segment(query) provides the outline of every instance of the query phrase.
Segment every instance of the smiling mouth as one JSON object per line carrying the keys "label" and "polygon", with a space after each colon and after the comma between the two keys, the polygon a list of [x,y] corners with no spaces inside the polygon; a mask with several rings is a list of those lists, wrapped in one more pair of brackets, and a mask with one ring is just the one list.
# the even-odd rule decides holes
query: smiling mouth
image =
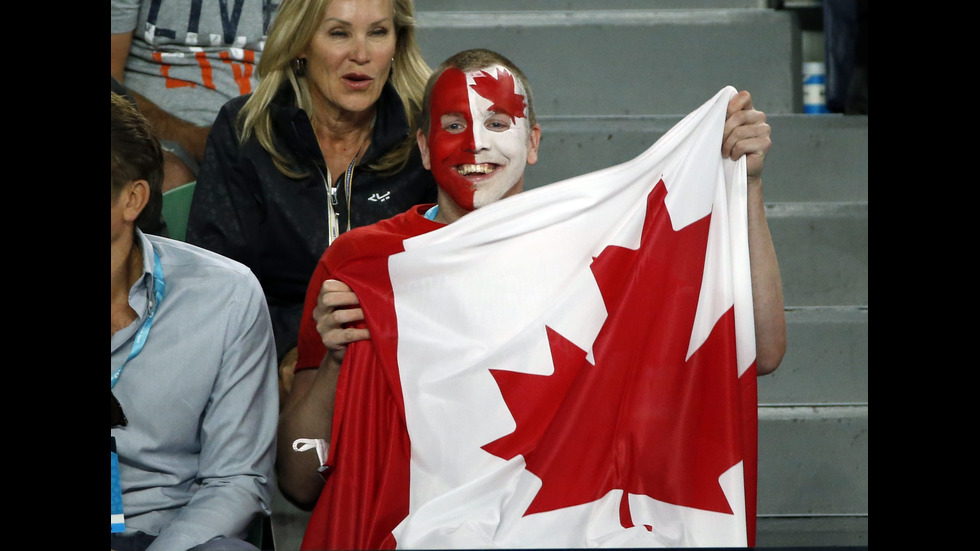
{"label": "smiling mouth", "polygon": [[463,176],[467,176],[475,174],[483,175],[492,173],[497,169],[499,165],[491,163],[483,163],[479,164],[466,164],[455,166],[457,172]]}

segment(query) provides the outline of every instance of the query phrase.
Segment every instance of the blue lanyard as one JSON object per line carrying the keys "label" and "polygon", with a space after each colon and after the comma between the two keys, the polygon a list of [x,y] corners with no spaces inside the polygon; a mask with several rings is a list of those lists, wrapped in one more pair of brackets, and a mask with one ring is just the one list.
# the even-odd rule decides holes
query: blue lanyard
{"label": "blue lanyard", "polygon": [[154,249],[154,280],[155,300],[151,300],[148,306],[148,314],[138,330],[130,353],[123,365],[115,372],[111,375],[110,386],[110,390],[114,387],[118,380],[124,367],[131,360],[139,354],[142,350],[153,322],[156,311],[163,299],[165,292],[165,285],[162,268],[159,256]]}

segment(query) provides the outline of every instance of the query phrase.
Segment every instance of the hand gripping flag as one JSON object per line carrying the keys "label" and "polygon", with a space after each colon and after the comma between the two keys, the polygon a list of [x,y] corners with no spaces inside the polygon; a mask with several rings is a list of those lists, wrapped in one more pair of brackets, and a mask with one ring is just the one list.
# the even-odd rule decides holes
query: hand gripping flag
{"label": "hand gripping flag", "polygon": [[364,512],[351,530],[382,531],[385,536],[348,539],[404,548],[754,546],[757,425],[755,350],[748,248],[745,160],[722,159],[721,147],[727,104],[737,91],[727,86],[635,159],[610,168],[531,190],[472,212],[451,225],[404,240],[373,269],[337,265],[333,274],[355,288],[365,309],[372,345],[381,359],[371,367],[387,373],[372,377],[395,396],[384,407],[398,410],[383,427],[355,421],[371,417],[371,405],[357,398],[358,354],[350,348],[338,390],[328,486],[343,483],[345,465],[364,462],[349,456],[370,430],[405,433],[385,438],[404,451],[388,455],[367,479],[404,480],[403,485],[361,483],[360,495],[323,497],[311,522],[308,537],[319,517],[356,509]]}

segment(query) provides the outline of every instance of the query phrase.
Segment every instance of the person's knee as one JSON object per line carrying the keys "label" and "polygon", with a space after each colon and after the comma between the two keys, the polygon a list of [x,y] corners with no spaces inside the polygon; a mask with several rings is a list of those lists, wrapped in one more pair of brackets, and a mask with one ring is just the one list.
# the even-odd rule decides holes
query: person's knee
{"label": "person's knee", "polygon": [[190,168],[176,155],[168,151],[164,151],[164,179],[162,191],[165,192],[196,180],[196,176]]}

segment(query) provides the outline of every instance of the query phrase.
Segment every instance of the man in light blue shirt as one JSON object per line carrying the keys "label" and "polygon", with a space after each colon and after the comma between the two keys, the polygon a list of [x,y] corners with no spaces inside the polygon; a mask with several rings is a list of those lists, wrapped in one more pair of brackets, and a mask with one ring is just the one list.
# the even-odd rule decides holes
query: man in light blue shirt
{"label": "man in light blue shirt", "polygon": [[250,523],[268,514],[278,409],[275,349],[269,316],[260,284],[246,266],[205,250],[169,239],[145,235],[135,227],[141,216],[158,216],[163,169],[160,145],[143,116],[124,98],[111,93],[111,349],[110,366],[113,419],[111,438],[118,463],[118,486],[121,490],[122,514],[112,518],[125,523],[125,530],[111,535],[111,549],[186,550],[256,549],[243,540]]}

